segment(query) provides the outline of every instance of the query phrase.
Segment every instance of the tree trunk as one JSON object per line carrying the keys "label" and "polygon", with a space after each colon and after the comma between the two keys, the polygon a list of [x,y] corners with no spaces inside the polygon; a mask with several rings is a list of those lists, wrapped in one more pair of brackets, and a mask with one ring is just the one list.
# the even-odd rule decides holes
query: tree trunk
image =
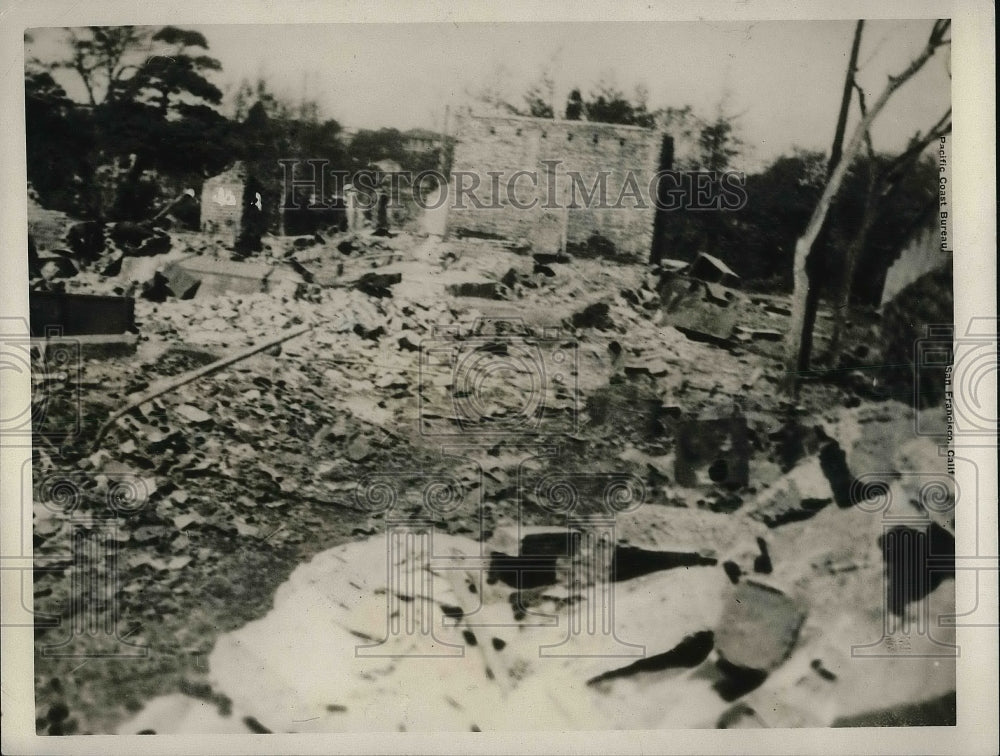
{"label": "tree trunk", "polygon": [[854,85],[858,57],[864,24],[864,20],[859,20],[856,25],[850,57],[845,77],[844,88],[842,95],[841,105],[827,172],[828,179],[841,158],[847,118]]}
{"label": "tree trunk", "polygon": [[[802,272],[793,272],[795,293],[804,289],[804,300],[801,304],[801,334],[798,341],[799,347],[795,360],[794,371],[790,375],[789,384],[794,394],[797,390],[801,375],[808,370],[812,351],[812,336],[819,307],[822,277],[816,271],[820,263],[815,258],[819,249],[825,248],[827,226],[823,222],[814,241],[816,251],[810,248],[802,262]],[[826,174],[828,182],[841,160],[847,120],[854,83],[858,57],[864,24],[864,20],[859,20],[856,25],[851,51],[845,77],[840,109]],[[798,323],[796,305],[793,300],[793,323]]]}
{"label": "tree trunk", "polygon": [[854,276],[860,255],[866,244],[868,235],[874,220],[875,213],[873,204],[866,203],[860,229],[848,248],[845,256],[843,275],[838,297],[828,355],[829,366],[835,370],[839,361],[842,335],[845,323],[849,315],[849,308],[853,285]]}
{"label": "tree trunk", "polygon": [[807,271],[807,261],[826,218],[833,200],[839,190],[850,164],[858,152],[872,124],[896,90],[923,67],[940,45],[948,43],[943,38],[950,25],[949,20],[937,20],[923,50],[899,76],[891,76],[883,92],[855,129],[841,159],[833,170],[806,228],[796,243],[793,265],[793,293],[791,322],[786,345],[786,366],[788,373],[786,388],[793,396],[797,396],[802,371],[808,369],[809,356],[808,351],[815,314],[811,318],[807,317],[809,290],[809,279]]}
{"label": "tree trunk", "polygon": [[[841,283],[827,360],[830,367],[836,368],[839,361],[842,334],[848,314],[857,263],[866,246],[868,236],[877,215],[878,204],[893,192],[905,174],[912,169],[927,146],[951,130],[950,108],[925,136],[915,138],[908,149],[893,161],[886,170],[876,177],[874,170],[875,153],[869,133],[865,135],[870,163],[865,205],[859,231],[848,248],[845,260],[843,277]],[[859,102],[863,116],[867,112],[863,92],[859,89]]]}

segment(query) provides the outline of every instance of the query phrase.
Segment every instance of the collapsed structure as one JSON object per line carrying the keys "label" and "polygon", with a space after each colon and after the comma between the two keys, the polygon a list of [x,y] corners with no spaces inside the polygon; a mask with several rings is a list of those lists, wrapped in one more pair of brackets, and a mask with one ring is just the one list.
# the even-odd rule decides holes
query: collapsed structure
{"label": "collapsed structure", "polygon": [[657,131],[637,126],[523,117],[470,115],[459,121],[452,170],[447,227],[449,234],[509,238],[530,237],[533,249],[540,251],[563,251],[569,247],[602,243],[605,249],[644,260],[651,248],[656,209],[651,185],[658,171],[671,168],[672,141]]}
{"label": "collapsed structure", "polygon": [[243,220],[243,201],[248,175],[245,165],[237,161],[225,171],[206,180],[203,185],[201,197],[201,230],[208,233],[233,235],[234,240],[239,234]]}

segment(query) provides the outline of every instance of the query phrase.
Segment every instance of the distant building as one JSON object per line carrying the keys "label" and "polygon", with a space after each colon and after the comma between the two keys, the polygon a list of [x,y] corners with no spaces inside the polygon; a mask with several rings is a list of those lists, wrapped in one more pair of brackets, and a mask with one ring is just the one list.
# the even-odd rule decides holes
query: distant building
{"label": "distant building", "polygon": [[441,146],[443,136],[429,129],[410,129],[402,134],[404,140],[403,144],[405,151],[415,154],[424,154],[433,152]]}

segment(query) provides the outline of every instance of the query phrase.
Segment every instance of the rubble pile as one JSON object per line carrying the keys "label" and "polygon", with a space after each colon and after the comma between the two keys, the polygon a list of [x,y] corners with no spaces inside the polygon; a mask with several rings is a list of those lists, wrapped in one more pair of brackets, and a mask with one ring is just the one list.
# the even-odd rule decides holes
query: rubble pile
{"label": "rubble pile", "polygon": [[[36,577],[36,610],[57,613],[71,591],[71,564],[59,561],[76,526],[67,512],[51,505],[54,480],[71,479],[84,512],[98,509],[119,480],[132,483],[136,504],[118,519],[113,539],[120,567],[119,632],[158,651],[112,691],[105,684],[113,663],[97,659],[75,671],[66,659],[38,654],[39,718],[60,731],[273,732],[349,730],[802,726],[851,722],[870,715],[918,717],[908,707],[945,696],[954,686],[954,658],[943,651],[932,668],[884,650],[884,617],[915,618],[930,607],[946,613],[954,594],[946,568],[926,592],[903,590],[901,602],[887,604],[885,576],[916,581],[926,562],[899,557],[900,533],[885,531],[880,511],[860,505],[875,496],[870,472],[907,508],[911,530],[932,530],[936,556],[954,539],[953,494],[926,508],[904,472],[937,463],[904,404],[861,401],[850,388],[827,382],[807,383],[797,406],[784,403],[777,389],[784,374],[771,333],[786,327],[787,301],[728,292],[720,282],[664,277],[642,265],[531,253],[521,246],[480,239],[441,240],[353,233],[267,239],[259,257],[235,261],[208,236],[171,230],[169,236],[139,231],[120,242],[121,269],[109,276],[103,253],[65,282],[67,290],[135,295],[136,354],[84,361],[80,379],[69,385],[86,420],[76,441],[42,441],[34,462],[36,552],[52,568]],[[117,421],[97,450],[89,447],[94,425],[163,382],[304,325],[311,330],[140,404]],[[609,608],[600,586],[612,584],[614,635],[570,630]],[[909,652],[948,649],[952,630],[913,638]],[[385,623],[401,614],[418,620],[418,635],[391,635]],[[729,329],[715,313],[699,324],[696,313],[718,306],[739,314]],[[605,502],[617,503],[603,558],[593,528],[610,527]],[[392,658],[415,643],[429,643],[427,657]],[[162,276],[160,295],[143,297],[143,283]],[[38,644],[56,642],[46,629]]]}
{"label": "rubble pile", "polygon": [[[751,555],[758,550],[762,532],[741,516],[686,509],[667,511],[645,507],[622,525],[615,563],[644,565],[643,569],[612,575],[611,595],[581,576],[592,554],[582,533],[553,528],[503,528],[483,542],[415,529],[412,541],[375,537],[327,550],[296,570],[275,595],[274,607],[265,617],[219,639],[209,659],[211,687],[230,703],[223,711],[191,698],[180,717],[175,695],[155,700],[118,732],[281,732],[563,729],[572,727],[631,728],[826,726],[907,708],[901,704],[945,697],[953,684],[951,664],[942,658],[928,675],[883,652],[858,665],[851,653],[882,641],[881,592],[882,563],[875,541],[880,519],[857,509],[831,512],[822,528],[850,532],[839,538],[775,532],[766,536],[776,553],[774,575],[764,575]],[[601,599],[613,601],[613,633],[573,631],[582,619],[608,610]],[[836,589],[852,598],[845,606],[820,599]],[[742,563],[739,579],[718,564]],[[417,633],[404,633],[396,623],[416,622]],[[371,568],[384,562],[388,547],[392,572]],[[920,652],[933,653],[936,644],[923,637]],[[903,611],[912,619],[920,609],[911,605]],[[712,542],[714,557],[706,556],[704,543]],[[944,631],[934,641],[954,640]],[[392,544],[414,544],[394,552]]]}

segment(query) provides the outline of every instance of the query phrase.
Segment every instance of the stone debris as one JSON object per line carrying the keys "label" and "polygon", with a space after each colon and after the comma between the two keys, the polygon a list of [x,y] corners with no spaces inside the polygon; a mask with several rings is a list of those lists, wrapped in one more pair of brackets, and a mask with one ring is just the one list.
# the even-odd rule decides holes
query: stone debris
{"label": "stone debris", "polygon": [[614,322],[610,316],[610,309],[608,304],[604,302],[599,302],[589,305],[579,312],[574,314],[570,320],[574,328],[593,328],[603,330],[611,330],[615,328]]}
{"label": "stone debris", "polygon": [[447,285],[446,289],[450,295],[458,297],[470,297],[488,299],[499,299],[503,298],[503,288],[496,282],[485,280],[481,281],[469,281]]}
{"label": "stone debris", "polygon": [[[322,732],[378,729],[447,730],[788,726],[824,726],[872,711],[938,696],[953,687],[954,659],[910,670],[881,647],[868,672],[850,663],[852,648],[881,643],[883,605],[903,619],[930,606],[948,612],[954,569],[954,490],[929,498],[914,473],[939,468],[938,449],[922,439],[903,445],[914,421],[893,405],[843,407],[841,387],[810,385],[797,408],[782,404],[776,389],[784,370],[770,351],[788,300],[745,296],[719,281],[591,259],[484,239],[416,240],[405,231],[377,239],[368,231],[264,238],[258,257],[230,261],[230,249],[204,235],[119,224],[104,228],[104,250],[89,225],[39,249],[71,248],[80,272],[59,282],[70,293],[141,296],[134,301],[133,359],[92,364],[76,387],[89,403],[100,393],[107,414],[161,382],[291,329],[313,326],[310,332],[135,408],[116,421],[100,451],[80,458],[88,498],[113,489],[116,474],[142,480],[149,508],[120,528],[125,597],[140,596],[160,623],[198,611],[217,623],[216,605],[241,605],[233,582],[267,582],[226,633],[211,631],[201,642],[177,632],[185,655],[209,660],[194,674],[207,689],[201,697],[165,690],[120,728],[122,732]],[[605,561],[595,562],[594,518],[605,517],[602,474],[639,480],[641,506],[615,515]],[[877,471],[913,522],[894,530],[860,504],[857,483]],[[487,366],[521,360],[522,368],[464,394],[460,360],[479,356]],[[37,554],[59,554],[64,522],[50,512],[36,522]],[[538,484],[560,474],[581,503],[568,514]],[[615,635],[568,631],[604,617],[603,586],[613,597]],[[391,522],[412,533],[399,541],[397,584],[386,571]],[[448,457],[440,450],[465,433],[477,438],[470,458]],[[58,467],[54,447],[41,446],[34,478]],[[388,632],[391,616],[418,620],[416,636]],[[420,658],[355,654],[360,648],[426,652]],[[470,558],[470,569],[425,565],[432,558]],[[948,647],[955,631],[945,628],[919,648]],[[561,447],[550,459],[529,449],[554,436]],[[523,379],[532,360],[545,372],[540,388]],[[58,708],[44,725],[58,732],[68,720]],[[39,595],[40,612],[65,594]],[[315,555],[299,566],[289,554]]]}
{"label": "stone debris", "polygon": [[776,588],[751,580],[739,582],[735,588],[716,633],[716,650],[720,660],[728,667],[751,673],[768,673],[780,665],[790,654],[795,644],[805,616],[803,609],[793,600]]}
{"label": "stone debris", "polygon": [[113,224],[109,233],[110,238],[124,254],[135,256],[153,256],[168,252],[171,247],[171,237],[161,230],[150,225],[123,221]]}
{"label": "stone debris", "polygon": [[835,497],[829,482],[824,474],[819,457],[815,456],[795,467],[766,490],[758,500],[748,505],[749,514],[773,529],[784,524],[811,518],[824,507],[832,503]]}
{"label": "stone debris", "polygon": [[77,336],[118,335],[136,331],[135,300],[129,297],[87,295],[57,292],[34,292],[29,302],[32,337],[50,337],[55,334],[61,337]]}
{"label": "stone debris", "polygon": [[212,416],[192,405],[182,404],[175,408],[175,411],[187,422],[197,425],[203,424],[211,422]]}
{"label": "stone debris", "polygon": [[30,261],[30,266],[37,275],[46,281],[52,281],[59,279],[71,278],[79,274],[79,269],[68,256],[57,251],[36,254]]}
{"label": "stone debris", "polygon": [[402,281],[402,275],[398,273],[391,274],[366,273],[354,283],[355,288],[373,297],[380,298],[391,297],[392,293],[391,288]]}
{"label": "stone debris", "polygon": [[737,415],[730,417],[708,418],[685,421],[677,426],[677,453],[675,471],[677,482],[688,487],[694,487],[715,484],[732,488],[745,487],[749,481],[749,449],[748,430],[745,418]]}

